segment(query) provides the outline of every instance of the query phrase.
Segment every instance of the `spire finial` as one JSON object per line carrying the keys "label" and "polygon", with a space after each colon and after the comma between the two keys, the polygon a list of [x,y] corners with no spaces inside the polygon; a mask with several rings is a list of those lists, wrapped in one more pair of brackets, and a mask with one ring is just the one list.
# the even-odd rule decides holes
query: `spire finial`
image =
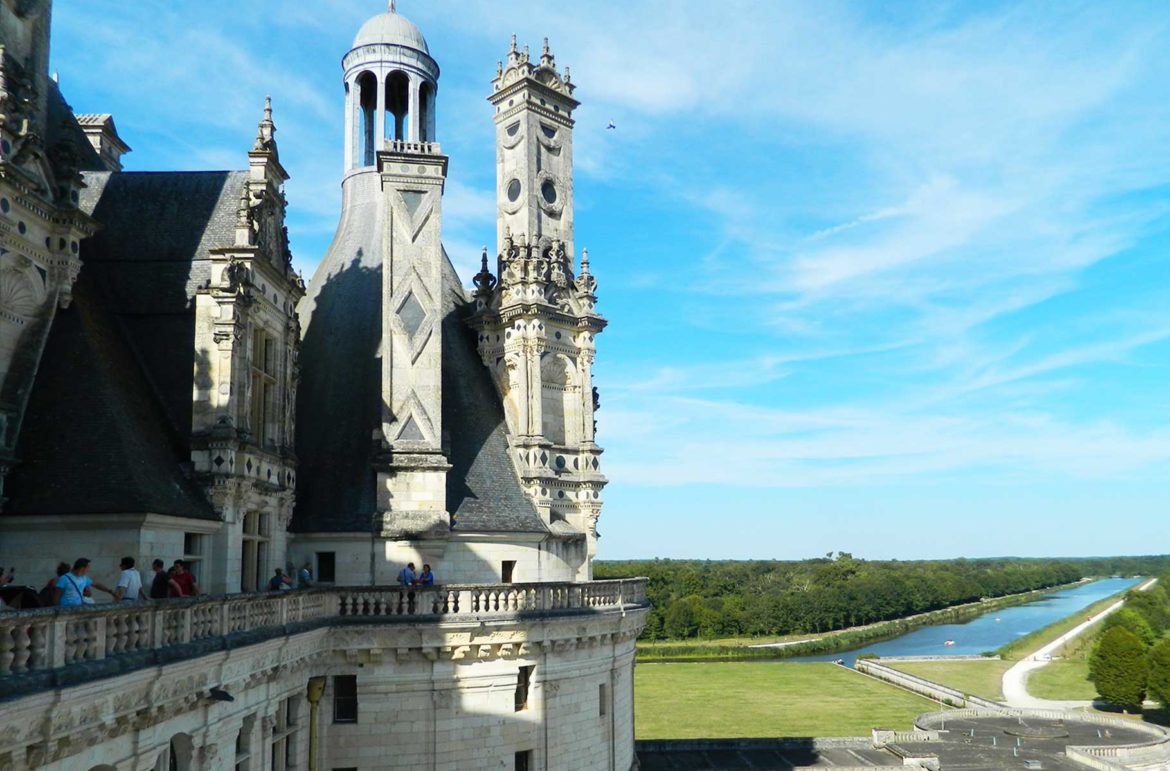
{"label": "spire finial", "polygon": [[388,5],[388,13],[395,14],[396,12],[396,0],[389,0]]}
{"label": "spire finial", "polygon": [[510,52],[517,52],[517,36],[514,32],[511,36]]}
{"label": "spire finial", "polygon": [[267,150],[275,150],[275,142],[274,137],[276,130],[272,117],[272,104],[270,96],[266,96],[262,119],[258,124],[257,134],[253,148],[254,151]]}
{"label": "spire finial", "polygon": [[498,282],[496,278],[491,273],[488,266],[488,254],[486,244],[482,249],[481,266],[481,270],[473,279],[473,283],[476,288],[476,296],[482,299],[486,298],[491,292]]}
{"label": "spire finial", "polygon": [[584,275],[589,275],[589,266],[590,268],[588,249],[583,247],[582,251],[581,264],[581,273]]}
{"label": "spire finial", "polygon": [[547,56],[550,52],[549,37],[544,37],[543,42],[543,54]]}

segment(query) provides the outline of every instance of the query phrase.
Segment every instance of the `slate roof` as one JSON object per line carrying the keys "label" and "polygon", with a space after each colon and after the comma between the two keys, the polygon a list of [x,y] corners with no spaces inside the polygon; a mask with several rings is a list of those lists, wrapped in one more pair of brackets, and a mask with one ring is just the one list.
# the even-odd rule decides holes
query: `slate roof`
{"label": "slate roof", "polygon": [[104,227],[81,245],[82,266],[71,307],[57,312],[36,377],[17,446],[20,464],[8,476],[6,514],[154,513],[214,520],[214,512],[189,475],[194,343],[194,295],[209,278],[208,248],[232,243],[236,208],[246,172],[86,173],[87,188],[82,191],[81,207]]}
{"label": "slate roof", "polygon": [[106,172],[86,174],[80,206],[104,227],[82,245],[83,270],[98,279],[121,325],[176,433],[191,433],[194,341],[194,296],[210,279],[209,249],[233,243],[239,197],[248,172],[215,172]]}
{"label": "slate roof", "polygon": [[[378,353],[381,339],[381,196],[365,198],[345,208],[337,236],[311,284],[301,316],[305,332],[301,355],[302,379],[298,394],[297,437],[298,475],[297,501],[291,529],[300,532],[370,532],[376,511],[373,432],[381,425],[381,360]],[[467,304],[457,275],[444,254],[443,282],[442,421],[451,467],[447,474],[447,511],[455,516],[458,531],[515,532],[549,532],[521,485],[509,455],[503,409],[489,374],[478,358],[473,332],[461,320]]]}
{"label": "slate roof", "polygon": [[106,169],[105,165],[86,136],[74,114],[61,93],[57,83],[49,78],[48,84],[47,107],[45,134],[45,145],[50,148],[63,141],[73,146],[79,162],[79,169],[83,171],[96,171]]}
{"label": "slate roof", "polygon": [[5,515],[55,515],[121,513],[156,513],[190,518],[215,519],[210,506],[183,470],[189,458],[180,439],[169,430],[160,405],[153,396],[113,315],[106,312],[107,301],[93,276],[83,270],[74,288],[71,308],[59,311],[51,329],[26,413],[16,451],[19,462],[7,478]]}
{"label": "slate roof", "polygon": [[465,314],[469,311],[458,276],[444,254],[445,315],[443,325],[442,419],[445,432],[450,434],[450,453],[448,459],[452,466],[447,475],[447,510],[455,515],[458,530],[528,532],[547,532],[548,528],[520,484],[515,466],[510,458],[505,417],[496,388],[476,349],[475,333],[464,324]]}

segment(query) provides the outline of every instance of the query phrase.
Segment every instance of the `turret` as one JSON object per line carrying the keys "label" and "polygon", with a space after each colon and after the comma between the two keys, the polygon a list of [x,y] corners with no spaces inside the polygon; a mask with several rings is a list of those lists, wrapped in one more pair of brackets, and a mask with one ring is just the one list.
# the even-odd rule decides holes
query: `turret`
{"label": "turret", "polygon": [[[371,566],[380,581],[392,579],[397,561],[438,559],[452,526],[446,503],[448,461],[444,453],[442,373],[445,257],[441,242],[441,206],[448,162],[435,139],[435,111],[439,69],[419,28],[400,14],[392,1],[387,10],[363,24],[343,62],[346,103],[345,170],[341,218],[334,240],[316,273],[301,311],[305,332],[300,455],[309,471],[298,502],[298,526],[316,531],[373,533],[388,544],[384,559]],[[323,407],[328,404],[344,405],[351,418],[339,425]]]}
{"label": "turret", "polygon": [[346,102],[345,169],[377,166],[377,153],[386,140],[415,143],[435,142],[435,112],[439,67],[431,57],[425,39],[418,27],[397,12],[395,3],[391,0],[387,13],[373,17],[362,26],[354,40],[353,47],[343,60]]}
{"label": "turret", "polygon": [[499,61],[489,100],[494,107],[497,138],[497,248],[502,251],[506,231],[546,245],[557,239],[562,242],[570,259],[573,254],[572,114],[579,103],[573,96],[574,87],[567,67],[559,74],[546,37],[539,61],[532,62],[527,46],[520,50],[513,35],[506,62]]}
{"label": "turret", "polygon": [[588,253],[582,252],[579,271],[575,265],[573,241],[572,112],[578,106],[568,68],[559,73],[546,38],[539,61],[532,60],[527,48],[519,49],[514,35],[506,62],[499,62],[491,96],[497,133],[497,197],[499,245],[495,276],[491,273],[485,253],[481,270],[474,278],[476,311],[471,323],[478,331],[480,359],[494,373],[517,451],[518,466],[528,494],[555,533],[565,538],[580,537],[587,541],[585,576],[594,552],[601,491],[607,481],[600,471],[601,450],[594,441],[595,390],[592,383],[595,337],[607,324],[595,311],[597,282],[590,272]]}

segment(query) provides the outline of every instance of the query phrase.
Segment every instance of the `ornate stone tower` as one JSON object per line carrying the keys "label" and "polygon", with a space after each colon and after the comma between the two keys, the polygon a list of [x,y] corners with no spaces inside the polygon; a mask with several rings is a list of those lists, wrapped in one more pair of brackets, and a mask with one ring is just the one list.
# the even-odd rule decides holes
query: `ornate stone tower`
{"label": "ornate stone tower", "polygon": [[539,62],[533,64],[526,48],[518,51],[514,36],[506,65],[500,62],[489,100],[495,108],[497,134],[498,278],[490,273],[486,249],[481,272],[476,278],[477,313],[474,318],[482,361],[494,373],[504,404],[524,487],[554,532],[581,533],[587,537],[589,561],[582,567],[587,575],[595,548],[601,491],[606,481],[600,472],[600,449],[594,441],[595,392],[592,384],[595,338],[607,323],[595,312],[596,282],[590,273],[588,253],[584,250],[576,276],[573,246],[572,112],[577,106],[568,69],[559,74],[546,38]]}
{"label": "ornate stone tower", "polygon": [[18,460],[15,446],[45,341],[57,310],[71,305],[73,285],[80,269],[79,243],[96,231],[96,224],[78,208],[79,192],[84,187],[80,171],[103,168],[48,74],[50,0],[0,0],[0,510],[4,509],[4,478]]}
{"label": "ornate stone tower", "polygon": [[572,97],[574,87],[567,67],[562,76],[556,72],[555,62],[546,37],[539,63],[532,64],[527,46],[520,52],[513,36],[506,66],[500,61],[489,101],[494,105],[497,136],[497,248],[502,251],[506,233],[524,234],[531,239],[561,240],[568,254],[573,254],[572,113],[579,103]]}
{"label": "ornate stone tower", "polygon": [[[343,61],[346,102],[345,169],[341,220],[334,240],[310,286],[309,300],[301,311],[305,329],[305,360],[320,376],[307,378],[301,409],[309,426],[302,445],[299,452],[314,471],[313,484],[304,490],[304,511],[314,511],[314,530],[363,531],[433,557],[441,555],[451,525],[446,505],[446,474],[450,467],[444,454],[442,417],[443,273],[447,261],[441,246],[441,203],[448,161],[435,141],[435,110],[439,69],[419,28],[399,14],[391,1],[388,10],[364,23]],[[324,414],[324,405],[352,405],[351,425],[314,425]],[[393,575],[396,552],[390,547],[375,569]]]}
{"label": "ornate stone tower", "polygon": [[[383,213],[382,261],[381,438],[384,446],[376,458],[378,510],[383,516],[382,534],[388,537],[442,535],[449,528],[445,502],[446,471],[450,468],[442,452],[441,327],[440,298],[442,285],[441,202],[448,161],[434,141],[434,111],[439,71],[418,28],[397,13],[392,1],[387,13],[370,19],[359,31],[352,49],[344,60],[350,116],[358,130],[349,132],[349,162],[367,167],[373,159],[380,176]],[[370,136],[383,139],[371,156]]]}

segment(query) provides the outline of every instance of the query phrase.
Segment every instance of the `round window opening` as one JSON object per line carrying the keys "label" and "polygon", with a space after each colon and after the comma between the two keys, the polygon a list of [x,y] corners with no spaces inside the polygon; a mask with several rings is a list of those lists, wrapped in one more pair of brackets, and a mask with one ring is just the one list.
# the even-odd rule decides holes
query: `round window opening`
{"label": "round window opening", "polygon": [[546,180],[542,185],[541,192],[544,199],[547,203],[552,204],[556,202],[557,198],[557,193],[556,188],[552,181]]}
{"label": "round window opening", "polygon": [[521,182],[517,179],[513,179],[509,184],[507,190],[507,194],[509,201],[513,202],[517,201],[521,193]]}

